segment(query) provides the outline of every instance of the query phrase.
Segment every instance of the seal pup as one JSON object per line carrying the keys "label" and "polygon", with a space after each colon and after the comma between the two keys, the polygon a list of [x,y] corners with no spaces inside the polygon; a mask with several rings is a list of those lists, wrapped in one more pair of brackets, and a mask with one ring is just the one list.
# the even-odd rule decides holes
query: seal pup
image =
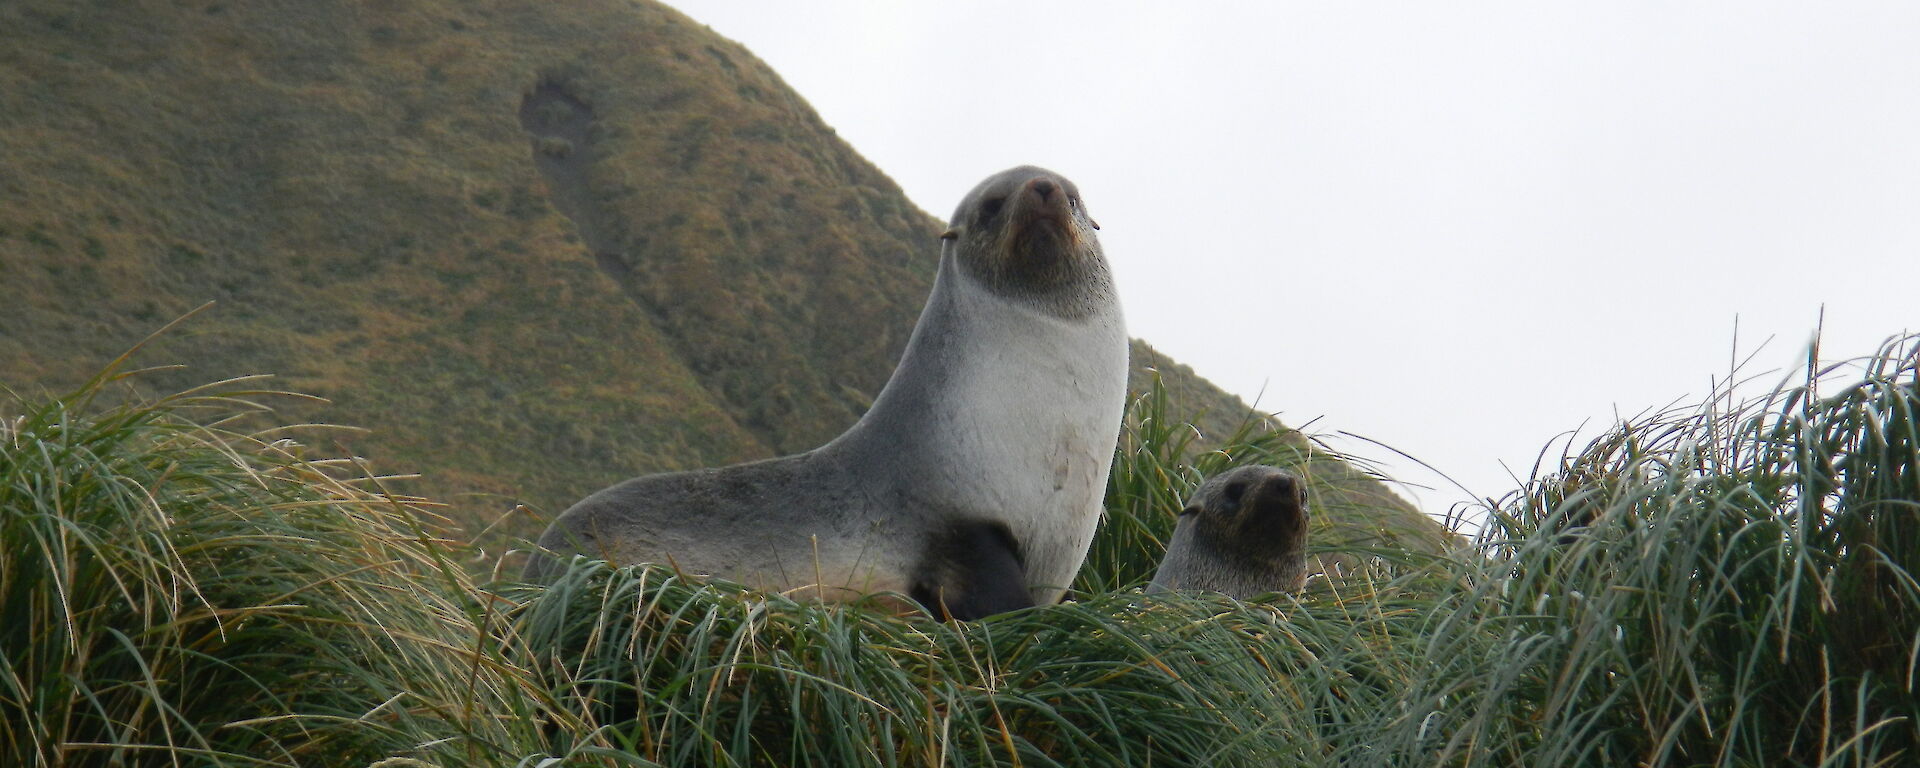
{"label": "seal pup", "polygon": [[1271,592],[1294,592],[1303,588],[1308,569],[1305,557],[1307,510],[1303,484],[1295,474],[1274,467],[1253,465],[1235,468],[1205,480],[1193,494],[1180,515],[1163,561],[1150,582],[1148,591],[1185,590],[1218,591],[1240,600]]}
{"label": "seal pup", "polygon": [[[818,449],[787,457],[726,467],[638,477],[594,493],[564,512],[537,541],[551,553],[580,552],[618,565],[648,562],[741,582],[763,590],[847,600],[872,591],[905,593],[940,618],[969,619],[1031,605],[1057,602],[1083,562],[1095,530],[1124,408],[1128,343],[1110,271],[1094,232],[1097,228],[1073,182],[1044,169],[1023,165],[986,178],[960,202],[945,233],[934,286],[896,370],[867,413],[845,433]],[[544,580],[558,561],[538,553],[527,569],[530,580]]]}

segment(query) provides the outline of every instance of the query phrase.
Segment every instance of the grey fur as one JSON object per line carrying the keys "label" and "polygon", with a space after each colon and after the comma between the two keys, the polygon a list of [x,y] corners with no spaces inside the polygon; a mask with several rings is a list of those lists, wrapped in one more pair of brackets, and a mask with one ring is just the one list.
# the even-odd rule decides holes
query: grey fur
{"label": "grey fur", "polygon": [[[934,541],[996,541],[991,535],[947,535],[955,524],[1005,525],[1033,603],[1056,603],[1084,559],[1097,519],[1126,396],[1127,338],[1106,262],[1074,185],[1053,173],[1024,165],[987,178],[962,201],[945,236],[935,285],[895,372],[867,414],[839,438],[804,454],[741,465],[635,478],[595,493],[563,513],[538,540],[553,553],[581,552],[619,564],[651,562],[736,580],[767,590],[806,592],[833,599],[882,590],[911,593],[927,588],[953,602],[966,597],[967,584],[948,584],[939,574],[963,572],[970,553],[942,549]],[[546,578],[556,561],[538,554],[527,570],[531,579]]]}
{"label": "grey fur", "polygon": [[1272,592],[1294,592],[1302,589],[1307,573],[1305,549],[1308,516],[1303,483],[1293,473],[1267,466],[1241,466],[1207,479],[1195,492],[1180,516],[1166,554],[1149,587],[1150,592],[1176,589],[1216,591],[1241,599]]}

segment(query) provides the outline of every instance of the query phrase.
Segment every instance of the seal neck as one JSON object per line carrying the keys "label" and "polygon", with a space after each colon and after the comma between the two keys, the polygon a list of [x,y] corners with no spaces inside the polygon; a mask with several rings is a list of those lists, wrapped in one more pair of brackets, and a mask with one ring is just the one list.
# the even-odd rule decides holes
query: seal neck
{"label": "seal neck", "polygon": [[821,450],[838,453],[863,466],[891,465],[922,483],[928,475],[948,476],[1015,461],[1018,455],[1071,434],[1089,438],[1116,431],[1124,398],[1127,344],[1117,302],[1103,292],[1104,300],[1079,317],[1064,317],[1016,296],[1003,295],[967,273],[950,250],[943,254],[934,286],[895,372],[861,420]]}

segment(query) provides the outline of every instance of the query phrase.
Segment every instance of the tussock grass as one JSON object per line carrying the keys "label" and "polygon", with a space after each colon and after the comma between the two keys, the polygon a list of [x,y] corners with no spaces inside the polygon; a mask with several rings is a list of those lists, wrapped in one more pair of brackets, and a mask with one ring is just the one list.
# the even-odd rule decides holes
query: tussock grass
{"label": "tussock grass", "polygon": [[608,724],[602,733],[634,754],[668,765],[1136,765],[1317,766],[1365,756],[1419,666],[1395,649],[1415,641],[1433,603],[1392,589],[1344,596],[1324,590],[1305,599],[1243,604],[1218,595],[1146,596],[1131,590],[956,625],[891,615],[865,607],[797,603],[723,584],[690,581],[651,566],[617,569],[581,557],[551,588],[511,587],[524,601],[516,622],[515,644],[584,722]]}
{"label": "tussock grass", "polygon": [[[1920,691],[1915,688],[1920,656],[1920,427],[1915,384],[1920,337],[1895,338],[1870,358],[1822,368],[1810,358],[1806,377],[1751,401],[1736,400],[1730,387],[1697,408],[1660,413],[1619,426],[1564,458],[1558,470],[1505,498],[1480,542],[1489,556],[1467,601],[1436,615],[1435,631],[1423,640],[1438,666],[1407,693],[1408,719],[1386,734],[1398,761],[1472,765],[1904,765],[1920,758]],[[1823,378],[1848,371],[1858,378],[1837,387]]]}
{"label": "tussock grass", "polygon": [[491,653],[464,572],[447,559],[454,550],[419,524],[423,510],[414,500],[386,493],[349,463],[308,461],[278,431],[247,432],[240,425],[278,393],[249,389],[247,381],[223,382],[150,402],[108,405],[105,391],[118,374],[111,368],[78,392],[28,408],[0,426],[0,721],[0,763],[11,765],[347,765],[389,755],[470,757],[523,741],[531,698],[520,690],[519,672]]}
{"label": "tussock grass", "polygon": [[[1166,546],[1182,498],[1206,475],[1248,462],[1296,467],[1331,501],[1358,476],[1326,471],[1343,460],[1294,432],[1251,417],[1223,438],[1203,439],[1190,416],[1173,415],[1165,388],[1156,383],[1132,405],[1109,486],[1107,516],[1077,585],[1078,601],[958,625],[893,615],[885,602],[853,607],[799,603],[719,583],[692,581],[657,567],[616,569],[581,557],[550,588],[511,586],[500,594],[519,605],[512,642],[576,716],[637,755],[668,765],[1318,765],[1353,745],[1348,726],[1377,716],[1355,711],[1352,702],[1388,702],[1410,671],[1391,658],[1392,638],[1408,638],[1428,603],[1397,594],[1414,583],[1321,585],[1313,600],[1244,605],[1220,596],[1140,594]],[[1401,568],[1376,567],[1367,574],[1386,578]]]}
{"label": "tussock grass", "polygon": [[1218,440],[1203,439],[1152,392],[1131,408],[1103,528],[1073,602],[952,625],[894,612],[893,603],[814,605],[654,568],[575,559],[552,586],[475,582],[492,561],[436,533],[426,504],[393,494],[355,463],[311,461],[279,432],[248,431],[268,394],[237,381],[148,402],[108,404],[111,370],[79,393],[24,407],[0,432],[0,661],[0,762],[28,765],[820,765],[1596,766],[1905,765],[1920,753],[1915,683],[1920,654],[1920,511],[1919,340],[1903,337],[1867,360],[1819,370],[1751,401],[1724,391],[1697,408],[1655,414],[1615,427],[1499,502],[1474,544],[1337,539],[1320,547],[1330,571],[1301,594],[1241,603],[1218,595],[1142,595],[1180,498],[1201,476],[1241,462],[1292,463],[1310,476],[1315,498],[1339,503],[1341,476],[1316,470],[1322,448],[1259,423]]}

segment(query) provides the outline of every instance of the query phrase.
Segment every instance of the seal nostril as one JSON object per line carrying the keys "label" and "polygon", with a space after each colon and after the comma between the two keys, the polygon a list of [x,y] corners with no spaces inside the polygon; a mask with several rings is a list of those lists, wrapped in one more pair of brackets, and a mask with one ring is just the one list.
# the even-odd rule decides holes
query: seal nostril
{"label": "seal nostril", "polygon": [[1044,200],[1049,199],[1056,188],[1055,184],[1051,181],[1043,178],[1034,180],[1031,185],[1037,194]]}

